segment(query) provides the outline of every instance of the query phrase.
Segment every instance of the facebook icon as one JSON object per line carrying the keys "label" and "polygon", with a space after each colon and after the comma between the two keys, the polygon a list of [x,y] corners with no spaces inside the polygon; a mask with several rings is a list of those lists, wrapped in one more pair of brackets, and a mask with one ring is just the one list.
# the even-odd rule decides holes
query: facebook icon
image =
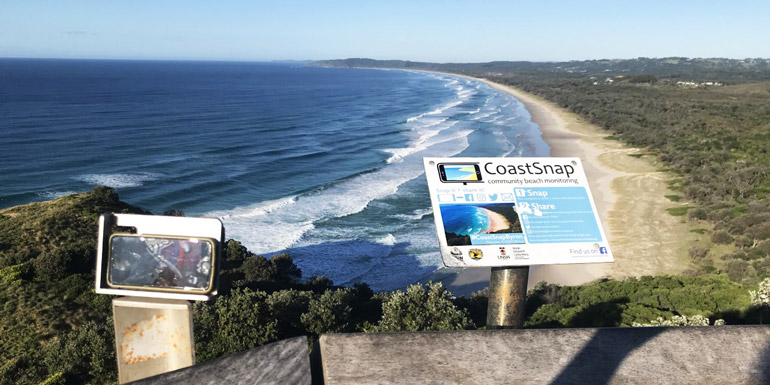
{"label": "facebook icon", "polygon": [[600,254],[607,254],[608,252],[607,248],[605,247],[601,247],[599,248]]}

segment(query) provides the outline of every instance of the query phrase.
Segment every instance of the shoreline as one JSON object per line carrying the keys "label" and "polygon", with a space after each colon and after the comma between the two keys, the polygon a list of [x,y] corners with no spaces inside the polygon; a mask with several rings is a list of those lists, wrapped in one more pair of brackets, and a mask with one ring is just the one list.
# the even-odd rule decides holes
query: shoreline
{"label": "shoreline", "polygon": [[490,224],[488,230],[484,233],[491,233],[502,230],[505,230],[511,227],[510,223],[508,221],[504,216],[500,214],[485,208],[481,208],[490,220]]}
{"label": "shoreline", "polygon": [[[667,183],[671,176],[660,170],[661,166],[655,156],[645,156],[641,150],[607,138],[613,134],[543,99],[515,88],[483,79],[448,73],[482,82],[494,89],[512,96],[524,105],[530,114],[532,122],[538,125],[543,139],[550,147],[550,157],[579,157],[582,161],[596,206],[615,258],[615,263],[531,266],[529,276],[529,289],[541,281],[563,285],[577,285],[608,277],[620,279],[633,276],[680,273],[688,267],[687,247],[699,237],[689,231],[690,227],[679,218],[669,215],[666,209],[683,204],[668,201],[664,196],[671,193]],[[419,282],[442,282],[455,296],[465,296],[489,286],[490,268],[448,268],[444,266]]]}

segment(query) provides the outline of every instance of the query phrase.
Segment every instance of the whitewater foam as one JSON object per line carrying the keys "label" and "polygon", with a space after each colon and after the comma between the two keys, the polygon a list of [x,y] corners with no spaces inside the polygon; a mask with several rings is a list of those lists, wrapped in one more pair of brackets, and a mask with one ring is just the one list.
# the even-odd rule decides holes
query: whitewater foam
{"label": "whitewater foam", "polygon": [[424,156],[451,156],[460,152],[468,146],[467,137],[472,130],[458,130],[441,136],[435,136],[425,141],[424,148],[405,156],[409,161],[388,164],[378,170],[341,181],[333,185],[294,197],[286,197],[276,200],[230,210],[209,212],[203,215],[221,218],[227,229],[228,236],[241,240],[249,249],[256,253],[268,253],[281,251],[291,247],[301,240],[304,234],[313,229],[315,223],[358,213],[367,207],[370,202],[396,193],[400,185],[423,174],[423,167],[419,159]]}
{"label": "whitewater foam", "polygon": [[130,174],[117,173],[113,174],[86,174],[77,177],[74,179],[94,185],[102,185],[115,188],[119,188],[138,187],[143,185],[144,183],[161,179],[163,175],[155,173],[132,173]]}
{"label": "whitewater foam", "polygon": [[396,239],[394,235],[389,233],[385,236],[381,238],[376,240],[376,242],[384,245],[391,246],[395,245],[396,243]]}
{"label": "whitewater foam", "polygon": [[443,114],[447,110],[462,104],[464,101],[457,100],[435,109],[431,111],[420,114],[406,119],[406,123],[411,123],[421,119],[427,116]]}
{"label": "whitewater foam", "polygon": [[[416,183],[408,183],[424,173],[420,159],[425,156],[454,156],[467,148],[470,134],[484,128],[498,127],[487,122],[506,123],[512,120],[508,108],[503,112],[499,106],[503,100],[493,97],[475,98],[481,88],[474,83],[447,77],[436,77],[455,90],[455,97],[441,105],[407,118],[401,124],[409,128],[399,132],[409,139],[406,147],[382,149],[389,155],[383,165],[374,171],[343,179],[312,191],[228,210],[208,212],[207,216],[221,217],[226,227],[228,236],[239,240],[253,252],[269,256],[284,251],[290,253],[305,276],[327,275],[338,285],[364,281],[376,290],[395,289],[418,280],[439,266],[441,260],[436,248],[435,229],[427,217],[433,214],[430,207],[413,208],[405,212],[399,208],[407,197],[425,194]],[[522,151],[500,130],[491,132],[498,140],[500,154],[513,154]],[[375,214],[381,222],[366,224]],[[482,121],[490,126],[477,127]]]}
{"label": "whitewater foam", "polygon": [[[421,135],[410,143],[410,147],[390,149],[382,150],[393,155],[386,160],[387,164],[402,162],[407,156],[419,151],[425,150],[429,139],[435,137],[441,132],[452,127],[458,123],[454,121],[439,129],[422,132]],[[426,126],[421,128],[427,128]]]}
{"label": "whitewater foam", "polygon": [[426,216],[434,214],[432,208],[425,209],[418,209],[409,214],[397,214],[391,215],[391,217],[403,220],[410,221],[420,220]]}

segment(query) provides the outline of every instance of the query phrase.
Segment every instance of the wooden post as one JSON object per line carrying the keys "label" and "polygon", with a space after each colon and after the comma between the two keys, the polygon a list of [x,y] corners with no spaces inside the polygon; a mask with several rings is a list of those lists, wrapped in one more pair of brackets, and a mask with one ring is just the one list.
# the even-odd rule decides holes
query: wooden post
{"label": "wooden post", "polygon": [[512,329],[523,327],[528,279],[529,266],[521,266],[519,267],[492,267],[490,279],[487,324],[487,329]]}

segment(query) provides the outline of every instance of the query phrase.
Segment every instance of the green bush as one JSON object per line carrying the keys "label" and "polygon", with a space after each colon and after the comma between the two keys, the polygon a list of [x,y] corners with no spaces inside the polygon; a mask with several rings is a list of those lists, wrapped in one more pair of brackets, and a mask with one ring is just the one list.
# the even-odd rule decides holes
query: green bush
{"label": "green bush", "polygon": [[708,317],[716,315],[727,320],[731,324],[741,323],[741,313],[747,309],[749,304],[748,293],[744,287],[730,281],[727,277],[710,275],[694,277],[680,276],[666,276],[631,278],[624,281],[611,280],[602,280],[579,286],[570,286],[540,285],[530,291],[528,302],[537,307],[524,325],[531,327],[572,327],[631,326],[634,322],[645,323],[658,317],[667,319],[674,315],[703,315]]}
{"label": "green bush", "polygon": [[336,290],[327,290],[317,298],[313,298],[309,303],[308,311],[301,315],[301,322],[308,332],[315,336],[319,336],[324,333],[348,332],[353,331],[355,324],[351,323],[352,304],[354,297],[352,289],[345,288]]}
{"label": "green bush", "polygon": [[693,220],[703,220],[707,219],[708,214],[706,210],[704,208],[698,207],[688,212],[688,219]]}
{"label": "green bush", "polygon": [[271,293],[266,300],[271,317],[276,321],[277,334],[279,339],[283,339],[303,335],[307,332],[301,321],[301,316],[309,311],[311,301],[313,297],[312,292],[289,289],[290,290],[282,290]]}
{"label": "green bush", "polygon": [[708,253],[708,249],[696,246],[692,246],[688,251],[690,258],[694,260],[695,261],[699,261],[703,259]]}
{"label": "green bush", "polygon": [[20,284],[22,280],[30,279],[32,270],[30,263],[20,263],[20,264],[8,266],[0,269],[0,283],[4,286],[16,284]]}
{"label": "green bush", "polygon": [[284,253],[272,256],[270,259],[270,263],[274,266],[277,274],[275,278],[276,279],[287,281],[298,281],[302,276],[302,272],[294,263],[290,255]]}
{"label": "green bush", "polygon": [[194,316],[196,335],[196,354],[201,362],[217,357],[253,348],[274,341],[278,339],[276,320],[272,319],[268,304],[265,302],[268,296],[265,292],[246,289],[235,289],[227,296],[221,296],[213,303],[196,303],[194,310]]}
{"label": "green bush", "polygon": [[711,241],[718,244],[728,244],[732,242],[733,242],[733,237],[727,232],[723,230],[717,230],[712,233],[711,237]]}
{"label": "green bush", "polygon": [[89,322],[66,334],[59,339],[53,341],[45,347],[43,362],[49,373],[61,373],[64,377],[97,384],[109,383],[116,381],[117,369],[114,345],[114,332],[112,322],[98,324],[94,322]]}
{"label": "green bush", "polygon": [[383,313],[382,319],[379,324],[374,327],[369,331],[383,332],[400,331],[435,330],[461,330],[471,327],[472,323],[469,318],[466,311],[457,307],[453,301],[454,297],[445,289],[441,283],[431,283],[425,285],[417,284],[410,285],[405,292],[399,290],[389,294],[382,305]]}
{"label": "green bush", "polygon": [[67,384],[66,379],[63,372],[58,372],[53,375],[45,380],[39,385],[65,385]]}
{"label": "green bush", "polygon": [[268,261],[265,257],[253,255],[246,258],[241,268],[247,282],[269,282],[275,279],[278,274],[276,266]]}

